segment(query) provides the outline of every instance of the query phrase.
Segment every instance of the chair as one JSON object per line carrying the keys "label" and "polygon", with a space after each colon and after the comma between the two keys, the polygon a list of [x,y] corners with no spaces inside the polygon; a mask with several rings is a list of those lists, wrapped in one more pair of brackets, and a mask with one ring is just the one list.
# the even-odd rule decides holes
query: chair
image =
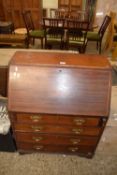
{"label": "chair", "polygon": [[53,45],[59,45],[60,49],[63,49],[64,41],[64,19],[52,18],[43,18],[43,25],[45,32],[45,48],[52,48]]}
{"label": "chair", "polygon": [[108,31],[105,44],[105,50],[109,52],[111,52],[111,61],[116,61],[117,59],[117,24],[116,19],[117,13],[113,11],[110,11],[109,17],[110,15],[111,19],[111,20]]}
{"label": "chair", "polygon": [[67,10],[63,9],[56,9],[55,12],[55,17],[58,18],[63,18],[64,19],[69,17],[69,12]]}
{"label": "chair", "polygon": [[51,8],[50,11],[50,17],[53,18],[63,18],[64,19],[69,17],[69,11],[65,9],[59,9]]}
{"label": "chair", "polygon": [[68,49],[72,48],[77,49],[80,53],[84,53],[86,48],[87,42],[87,34],[89,23],[88,21],[82,21],[72,20],[68,20],[67,22],[67,26],[68,30],[66,36],[67,40],[66,38],[66,48]]}
{"label": "chair", "polygon": [[54,8],[50,8],[50,18],[55,18],[56,9]]}
{"label": "chair", "polygon": [[92,32],[94,31],[90,32],[90,30],[87,34],[87,37],[88,41],[96,41],[97,43],[97,49],[99,49],[99,54],[101,54],[101,50],[102,40],[106,30],[109,25],[110,21],[111,21],[111,17],[107,15],[106,15],[104,19],[98,32]]}
{"label": "chair", "polygon": [[77,14],[77,11],[70,11],[69,16],[70,19],[76,20],[80,20],[80,16],[78,12]]}
{"label": "chair", "polygon": [[111,50],[113,47],[115,42],[116,36],[116,29],[115,25],[116,21],[116,12],[112,11],[110,11],[109,16],[111,17],[111,21],[109,26],[108,29],[107,34],[105,40],[104,47],[105,51],[111,51]]}
{"label": "chair", "polygon": [[22,13],[24,21],[27,31],[28,41],[28,46],[31,38],[32,40],[33,38],[33,45],[35,40],[36,39],[40,39],[41,41],[41,48],[43,48],[43,44],[44,34],[44,30],[40,29],[35,29],[34,26],[33,19],[32,21],[31,11],[26,11]]}
{"label": "chair", "polygon": [[69,14],[69,18],[75,20],[85,20],[86,16],[85,18],[86,12],[84,11],[73,10],[75,11],[70,11]]}
{"label": "chair", "polygon": [[114,26],[115,32],[113,36],[113,42],[112,45],[113,43],[112,47],[113,45],[112,50],[112,56],[111,60],[113,61],[117,61],[117,25],[116,22]]}

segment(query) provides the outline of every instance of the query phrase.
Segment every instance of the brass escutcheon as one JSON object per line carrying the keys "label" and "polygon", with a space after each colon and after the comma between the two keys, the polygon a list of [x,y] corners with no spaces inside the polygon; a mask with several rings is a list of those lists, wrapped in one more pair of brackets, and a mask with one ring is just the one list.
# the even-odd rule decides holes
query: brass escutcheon
{"label": "brass escutcheon", "polygon": [[43,130],[42,129],[42,127],[38,126],[32,126],[31,128],[36,132]]}
{"label": "brass escutcheon", "polygon": [[71,140],[72,144],[75,144],[73,145],[80,143],[80,139],[71,139],[70,142]]}
{"label": "brass escutcheon", "polygon": [[41,137],[33,137],[32,139],[37,142],[41,141],[42,140],[44,139]]}
{"label": "brass escutcheon", "polygon": [[79,151],[77,150],[80,148],[77,147],[69,147],[68,149],[73,152]]}
{"label": "brass escutcheon", "polygon": [[34,146],[34,149],[39,150],[43,149],[43,146]]}
{"label": "brass escutcheon", "polygon": [[84,119],[79,118],[75,118],[74,121],[76,125],[81,125],[87,121]]}
{"label": "brass escutcheon", "polygon": [[37,122],[41,120],[42,118],[42,116],[40,115],[32,115],[31,117],[30,115],[30,119],[34,122]]}
{"label": "brass escutcheon", "polygon": [[76,134],[80,134],[83,130],[82,129],[74,128],[71,130]]}

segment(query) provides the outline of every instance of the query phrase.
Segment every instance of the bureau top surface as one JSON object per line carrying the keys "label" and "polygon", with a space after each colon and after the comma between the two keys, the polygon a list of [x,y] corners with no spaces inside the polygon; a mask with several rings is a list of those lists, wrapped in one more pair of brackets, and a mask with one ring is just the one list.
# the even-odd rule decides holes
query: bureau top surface
{"label": "bureau top surface", "polygon": [[110,66],[106,58],[98,56],[86,56],[75,54],[40,53],[28,52],[17,52],[14,56],[10,64],[9,70],[8,93],[8,110],[12,112],[40,113],[75,115],[101,116],[108,116],[109,112],[110,102],[111,80],[111,75]]}
{"label": "bureau top surface", "polygon": [[97,55],[88,55],[68,53],[67,52],[65,53],[45,52],[41,52],[25,51],[17,51],[14,55],[11,60],[11,64],[16,65],[14,64],[25,66],[25,65],[29,65],[34,66],[34,65],[47,66],[52,66],[73,67],[83,67],[98,68],[103,69],[108,68],[106,69],[110,68],[110,64],[106,57]]}

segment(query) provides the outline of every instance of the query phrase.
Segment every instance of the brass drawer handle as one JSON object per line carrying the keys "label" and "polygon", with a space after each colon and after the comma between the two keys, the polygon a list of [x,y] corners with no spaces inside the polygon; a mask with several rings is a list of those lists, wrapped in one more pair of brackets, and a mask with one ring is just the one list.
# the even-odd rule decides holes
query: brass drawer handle
{"label": "brass drawer handle", "polygon": [[80,148],[77,147],[69,147],[68,149],[73,152],[79,151],[77,150]]}
{"label": "brass drawer handle", "polygon": [[71,130],[76,134],[82,134],[80,133],[84,130],[75,128]]}
{"label": "brass drawer handle", "polygon": [[32,126],[31,129],[32,127],[33,131],[38,132],[42,130],[42,127],[38,126]]}
{"label": "brass drawer handle", "polygon": [[43,149],[43,146],[34,146],[33,148],[37,150],[39,150]]}
{"label": "brass drawer handle", "polygon": [[81,140],[79,139],[71,139],[70,142],[71,140],[72,144],[75,144],[73,145],[80,143]]}
{"label": "brass drawer handle", "polygon": [[87,121],[84,119],[77,118],[75,120],[74,118],[74,122],[77,124],[75,125],[81,125]]}
{"label": "brass drawer handle", "polygon": [[37,122],[42,119],[42,116],[40,115],[34,115],[30,116],[30,118],[33,122]]}
{"label": "brass drawer handle", "polygon": [[41,141],[42,140],[44,139],[41,137],[33,137],[32,139],[37,142]]}

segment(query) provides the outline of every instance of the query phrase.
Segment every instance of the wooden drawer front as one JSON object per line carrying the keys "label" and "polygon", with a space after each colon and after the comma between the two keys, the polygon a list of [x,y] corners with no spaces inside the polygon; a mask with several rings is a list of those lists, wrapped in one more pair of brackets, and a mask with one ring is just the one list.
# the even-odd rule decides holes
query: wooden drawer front
{"label": "wooden drawer front", "polygon": [[85,126],[97,126],[99,123],[99,118],[84,117],[83,119],[83,116],[75,116],[77,117],[71,116],[55,115],[47,115],[49,114],[45,115],[46,114],[41,115],[37,114],[38,115],[32,114],[17,114],[16,116],[17,122],[35,123],[37,123],[44,124],[42,123],[50,124],[54,124],[69,125]]}
{"label": "wooden drawer front", "polygon": [[48,144],[55,145],[59,144],[62,145],[95,145],[97,142],[98,138],[96,137],[82,137],[84,136],[80,137],[81,136],[75,137],[77,136],[71,137],[60,136],[52,135],[37,134],[35,133],[25,133],[17,132],[15,133],[17,142],[23,142],[34,143],[38,143],[46,145]]}
{"label": "wooden drawer front", "polygon": [[33,151],[48,152],[54,152],[69,153],[88,153],[93,151],[94,149],[94,147],[92,146],[70,146],[72,145],[65,146],[55,145],[57,146],[53,145],[46,145],[34,143],[29,143],[31,144],[27,143],[19,142],[17,144],[19,150],[29,151]]}
{"label": "wooden drawer front", "polygon": [[55,125],[54,126],[52,125],[28,125],[24,124],[16,123],[14,127],[15,131],[28,132],[46,133],[47,134],[51,133],[54,134],[70,134],[75,135],[73,134],[78,135],[86,135],[95,136],[99,135],[99,134],[101,130],[101,128],[95,127],[69,127],[71,126],[67,127]]}

